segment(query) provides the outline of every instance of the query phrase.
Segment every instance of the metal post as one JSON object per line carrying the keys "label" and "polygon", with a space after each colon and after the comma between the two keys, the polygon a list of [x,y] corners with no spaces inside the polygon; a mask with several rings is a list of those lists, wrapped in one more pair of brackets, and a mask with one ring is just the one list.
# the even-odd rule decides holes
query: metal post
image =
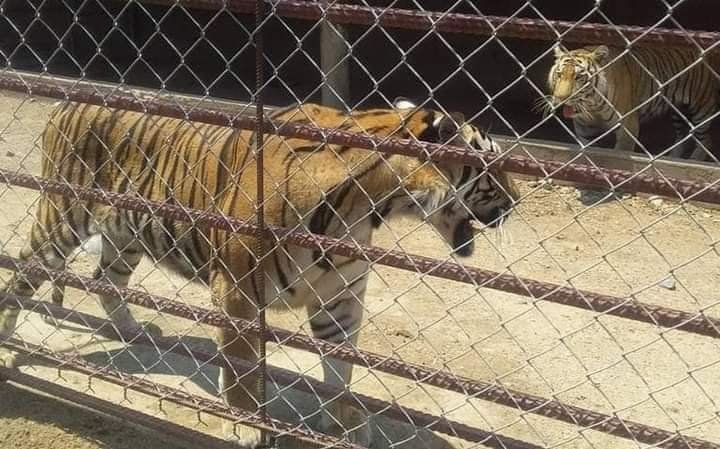
{"label": "metal post", "polygon": [[[264,258],[266,253],[265,238],[264,195],[264,160],[263,156],[264,136],[264,103],[263,99],[264,75],[264,50],[263,27],[266,16],[265,4],[263,0],[256,0],[254,40],[255,48],[256,81],[255,92],[256,118],[255,141],[256,173],[256,219],[257,225],[255,254],[256,258],[254,276],[258,295],[257,299],[258,317],[262,333],[260,336],[258,389],[259,395],[259,413],[263,423],[268,423],[266,381],[267,377],[266,328],[266,311]],[[262,428],[261,437],[261,447],[272,447],[270,439],[272,435]]]}
{"label": "metal post", "polygon": [[[321,92],[321,100],[322,104],[344,110],[348,109],[350,89],[350,77],[347,39],[348,35],[346,28],[338,24],[331,24],[327,19],[323,19],[321,26],[321,70],[325,77]],[[330,2],[323,0],[323,7],[327,7]]]}

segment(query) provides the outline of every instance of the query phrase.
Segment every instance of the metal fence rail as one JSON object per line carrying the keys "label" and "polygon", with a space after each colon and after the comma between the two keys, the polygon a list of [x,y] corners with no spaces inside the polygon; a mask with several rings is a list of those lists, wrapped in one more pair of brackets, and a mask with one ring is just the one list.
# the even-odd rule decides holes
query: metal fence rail
{"label": "metal fence rail", "polygon": [[[667,328],[680,330],[716,338],[720,337],[720,320],[707,316],[700,309],[696,314],[640,302],[631,298],[615,297],[496,272],[401,252],[352,243],[315,234],[268,225],[266,238],[278,244],[285,242],[325,253],[354,258],[434,277],[443,278],[529,297],[535,300],[547,301],[639,321]],[[29,175],[15,174],[0,170],[0,180],[9,184],[105,204],[118,208],[134,210],[199,225],[250,235],[254,235],[258,231],[258,226],[248,222],[217,214],[149,201],[132,195],[125,195],[58,182],[51,181]],[[0,255],[0,266],[10,269],[17,269],[16,260]],[[36,269],[34,275],[43,276],[42,270]]]}
{"label": "metal fence rail", "polygon": [[[297,335],[290,331],[276,328],[264,328],[257,323],[227,317],[220,313],[196,307],[191,307],[179,302],[130,289],[120,289],[108,283],[66,272],[53,271],[36,264],[0,257],[0,266],[18,271],[28,276],[45,278],[55,283],[101,294],[116,296],[134,304],[168,314],[215,326],[238,329],[242,332],[263,335],[266,341],[341,359],[371,369],[511,407],[516,407],[527,412],[556,419],[597,431],[671,449],[683,447],[717,449],[720,445],[694,438],[682,436],[643,424],[615,417],[557,401],[466,378],[440,370],[430,369],[398,359],[330,344],[321,340]],[[228,363],[241,368],[240,373],[251,367],[247,363],[232,357],[212,355],[180,345],[183,340],[135,334],[118,328],[107,321],[49,304],[5,294],[5,301],[24,309],[76,323],[97,331],[99,335],[132,343],[143,343],[189,355],[195,360],[216,364]],[[475,429],[442,417],[436,417],[414,410],[379,401],[358,393],[353,393],[340,398],[351,403],[356,402],[375,413],[387,413],[395,419],[409,418],[418,425],[436,427],[438,431],[488,445],[503,444],[514,447],[534,447],[513,439]],[[300,387],[307,384],[314,391],[335,397],[342,391],[338,388],[289,373],[276,367],[267,370],[273,380]]]}
{"label": "metal fence rail", "polygon": [[[0,167],[0,182],[71,199],[79,203],[96,203],[190,224],[197,230],[217,229],[256,237],[251,272],[258,295],[257,319],[252,321],[154,294],[0,254],[0,267],[17,273],[23,279],[49,280],[56,286],[68,286],[193,322],[234,332],[238,339],[260,338],[257,366],[246,360],[185,345],[182,338],[136,333],[84,312],[1,291],[0,314],[17,309],[81,325],[97,336],[127,345],[142,344],[162,353],[180,354],[201,365],[211,365],[245,374],[259,369],[257,412],[246,410],[86,360],[80,352],[61,353],[20,337],[0,335],[0,345],[61,369],[69,369],[147,395],[262,430],[262,444],[274,444],[274,437],[286,437],[326,447],[361,448],[347,436],[331,436],[302,425],[283,422],[269,415],[267,408],[272,400],[265,389],[266,380],[313,395],[325,401],[353,406],[366,412],[494,448],[535,449],[549,446],[506,435],[506,426],[474,426],[440,413],[435,414],[354,391],[351,386],[318,381],[303,373],[272,365],[264,344],[303,350],[327,359],[349,362],[374,372],[396,376],[417,385],[427,385],[503,406],[524,416],[533,415],[620,438],[630,444],[677,449],[720,449],[718,441],[688,435],[692,425],[668,430],[621,417],[620,410],[604,413],[557,399],[459,375],[447,367],[431,368],[400,357],[361,349],[348,342],[338,344],[265,324],[265,265],[272,249],[284,244],[368,262],[371,267],[385,266],[415,273],[422,284],[427,277],[451,280],[473,286],[477,294],[484,288],[532,299],[532,304],[547,302],[639,322],[665,342],[667,334],[689,338],[707,337],[710,345],[720,336],[720,319],[712,315],[718,303],[671,307],[639,300],[639,295],[663,281],[633,287],[631,295],[615,296],[448,261],[320,235],[300,226],[288,228],[266,223],[265,202],[264,135],[272,135],[371,150],[381,154],[411,156],[425,163],[482,168],[482,177],[502,171],[599,187],[612,191],[661,195],[679,201],[676,208],[684,210],[692,201],[720,204],[720,181],[698,182],[667,177],[650,162],[638,172],[601,167],[583,153],[566,163],[431,142],[379,137],[368,133],[274,120],[266,114],[263,33],[267,17],[285,17],[327,23],[489,36],[489,40],[505,37],[571,42],[618,44],[627,50],[639,46],[655,48],[686,47],[698,52],[700,60],[718,44],[720,33],[521,18],[464,14],[416,10],[296,0],[253,1],[247,0],[147,0],[136,3],[255,15],[255,29],[248,35],[255,48],[255,84],[251,105],[239,113],[215,106],[209,96],[194,104],[177,102],[171,92],[154,93],[128,90],[122,85],[97,85],[88,79],[63,80],[47,74],[19,72],[9,69],[0,72],[0,90],[71,101],[256,132],[250,150],[256,162],[256,192],[253,217],[245,219],[74,184]],[[102,401],[48,381],[0,366],[1,378],[143,424],[155,430],[164,428],[163,420]],[[224,441],[169,423],[168,433],[203,444],[225,447]],[[704,125],[686,120],[689,135]],[[699,388],[713,402],[712,391]],[[715,239],[707,253],[716,254]],[[586,379],[592,383],[591,370],[586,367]],[[660,80],[660,90],[673,81]]]}
{"label": "metal fence rail", "polygon": [[125,421],[130,422],[143,428],[170,436],[188,445],[198,445],[204,447],[208,447],[229,449],[237,446],[211,435],[207,435],[163,419],[118,405],[113,402],[103,400],[91,395],[79,392],[75,389],[64,387],[58,384],[12,369],[0,367],[0,380],[12,382],[88,408],[96,412],[120,418]]}
{"label": "metal fence rail", "polygon": [[[370,6],[336,2],[324,5],[318,3],[294,0],[273,0],[264,2],[272,8],[272,13],[284,17],[314,21],[326,19],[338,24],[349,24],[404,29],[530,39],[556,40],[561,38],[567,42],[588,44],[592,43],[625,45],[629,43],[652,46],[700,46],[706,48],[714,48],[720,38],[720,33],[688,30],[678,30],[656,27],[649,28],[643,27],[522,18],[464,14]],[[226,10],[243,14],[253,14],[255,6],[254,0],[183,0],[179,4],[184,7],[211,11]],[[170,0],[141,0],[147,4],[177,6],[177,2]]]}
{"label": "metal fence rail", "polygon": [[216,416],[238,421],[252,426],[264,429],[283,436],[287,436],[312,443],[351,449],[356,449],[360,446],[324,434],[275,420],[271,418],[262,419],[254,413],[228,406],[219,401],[214,401],[137,377],[129,375],[88,362],[78,355],[56,353],[40,346],[20,341],[9,339],[4,345],[12,350],[61,367],[66,367],[102,380],[113,383],[127,389],[153,396]]}
{"label": "metal fence rail", "polygon": [[[712,443],[678,435],[627,420],[622,420],[589,410],[468,379],[463,379],[455,375],[425,368],[403,361],[336,346],[310,337],[302,337],[284,330],[265,330],[262,325],[242,320],[229,320],[222,314],[203,309],[190,308],[178,302],[128,289],[120,289],[108,283],[48,269],[36,264],[28,263],[0,255],[0,266],[21,272],[28,276],[48,279],[59,285],[65,285],[104,295],[116,296],[130,303],[155,309],[161,312],[221,327],[230,326],[241,331],[266,335],[265,341],[271,341],[364,365],[369,368],[509,406],[583,426],[595,430],[663,447],[674,448],[686,447],[703,448],[719,447]],[[32,176],[1,173],[2,181],[49,192],[60,193],[88,201],[104,202],[115,207],[127,208],[219,228],[252,235],[257,232],[257,226],[224,216],[153,203],[143,199],[44,180]],[[611,298],[613,304],[600,311],[707,335],[717,336],[718,320],[646,304],[630,304],[619,298]],[[328,253],[369,259],[378,264],[394,265],[386,261],[390,252],[377,248],[362,248],[346,252],[337,250],[338,245],[349,246],[340,241],[314,235],[301,237],[310,248],[321,248]],[[399,262],[407,268],[436,277],[446,262],[424,258],[409,262]],[[603,298],[604,296],[586,292],[573,293],[578,299],[575,304],[592,304],[593,297]],[[270,228],[279,239],[297,243],[296,239],[288,238],[289,232]],[[556,292],[563,287],[539,284],[543,291]],[[412,260],[413,255],[395,255],[396,260]],[[537,299],[553,299],[547,294]],[[330,240],[329,244],[317,244],[323,240]],[[430,269],[422,270],[422,265],[429,265]],[[532,285],[526,291],[532,293]],[[470,277],[469,282],[478,282]],[[373,253],[380,253],[373,259]],[[464,272],[468,267],[460,267]]]}
{"label": "metal fence rail", "polygon": [[[369,135],[292,123],[276,123],[268,120],[264,126],[265,132],[290,137],[350,146],[395,154],[414,156],[434,161],[442,161],[481,167],[490,167],[520,174],[560,180],[608,188],[614,191],[637,192],[661,195],[685,201],[699,201],[720,204],[720,180],[708,183],[683,180],[666,177],[649,165],[643,171],[635,172],[604,168],[587,162],[580,156],[577,161],[566,163],[532,159],[528,157],[512,155],[501,157],[492,153],[445,145],[388,138],[382,139]],[[257,118],[246,113],[229,115],[225,108],[215,109],[205,106],[185,106],[173,101],[153,97],[138,98],[137,94],[110,88],[98,89],[90,84],[78,86],[75,82],[65,82],[54,79],[47,80],[44,75],[10,73],[0,74],[0,88],[12,91],[109,107],[241,129],[254,130],[257,126]]]}
{"label": "metal fence rail", "polygon": [[[415,425],[488,446],[500,448],[505,447],[532,449],[540,447],[491,432],[487,432],[444,417],[440,417],[357,393],[350,394],[346,390],[279,367],[269,366],[266,371],[272,381],[284,386],[288,386],[310,393],[360,406],[375,414],[385,415],[399,421],[409,420]],[[63,308],[46,302],[32,300],[2,293],[0,303],[10,304],[46,316],[84,326],[98,336],[130,344],[141,344],[190,358],[201,363],[233,367],[242,372],[253,368],[247,361],[188,347],[181,338],[154,336],[149,336],[145,333],[135,333],[119,328],[111,322],[80,312]],[[250,322],[238,323],[205,309],[194,309],[190,312],[184,312],[187,306],[165,298],[152,298],[146,302],[134,301],[138,306],[153,303],[152,307],[172,315],[192,319],[192,315],[206,317],[202,321],[218,327],[238,327],[247,328],[247,332],[261,332]],[[295,343],[287,331],[271,329],[266,332],[270,339],[289,346],[304,349],[312,346],[317,352],[338,355],[342,354],[336,347],[325,351],[326,343],[308,338],[309,343]],[[360,352],[357,357],[344,357],[349,361],[361,359],[371,368],[395,374],[401,371],[385,368],[402,362],[390,360],[379,361],[380,356]],[[59,284],[71,286],[83,285],[89,292],[112,291],[113,287],[107,283],[104,290],[96,284],[103,284],[88,278],[76,277],[77,282],[63,282],[63,277],[68,277],[66,272],[56,278]],[[414,380],[433,384],[431,379],[443,377],[440,373],[422,375],[417,373]],[[663,437],[656,430],[637,425],[638,429],[657,438]],[[122,292],[124,298],[150,296],[139,292]],[[14,380],[14,376],[6,376],[10,380]],[[142,419],[137,419],[138,423],[143,424]]]}

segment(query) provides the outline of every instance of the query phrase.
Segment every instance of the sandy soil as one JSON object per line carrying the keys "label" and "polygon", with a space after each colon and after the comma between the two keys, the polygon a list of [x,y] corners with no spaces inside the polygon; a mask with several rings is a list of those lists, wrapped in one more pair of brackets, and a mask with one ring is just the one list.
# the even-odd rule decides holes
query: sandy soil
{"label": "sandy soil", "polygon": [[[715,340],[499,292],[375,266],[366,299],[366,319],[360,342],[362,348],[559,400],[720,443],[720,422],[716,416],[720,397],[720,347]],[[494,231],[478,236],[476,254],[462,263],[614,295],[633,295],[637,300],[720,317],[716,289],[720,276],[716,244],[720,230],[720,212],[626,195],[593,206],[573,188],[522,182],[523,200],[506,228],[509,237],[502,241]],[[382,374],[358,369],[352,389],[433,413],[440,413],[462,422],[540,444],[566,448],[637,447],[630,442]],[[156,440],[129,427],[7,384],[0,386],[0,441],[2,448],[157,448]],[[142,346],[123,347],[71,326],[52,328],[33,315],[23,314],[18,332],[19,337],[61,351],[77,350],[91,361],[208,397],[216,395],[216,370],[177,356],[167,356]],[[0,93],[0,167],[38,174],[40,154],[36,139],[54,102]],[[32,221],[36,192],[0,185],[2,252],[16,256]],[[408,220],[394,220],[377,233],[375,244],[436,257],[447,257],[447,250],[431,229]],[[132,282],[135,287],[198,305],[209,305],[207,292],[144,261]],[[374,447],[387,447],[401,443],[431,448],[470,447],[465,442],[377,417]],[[219,434],[219,420],[169,405],[131,392],[126,400],[132,407],[165,417],[209,433]],[[29,363],[20,369],[118,402],[123,391],[92,378]],[[182,335],[189,344],[212,348],[213,329],[149,311],[135,309],[136,315],[161,327],[166,335]],[[319,376],[318,358],[282,347],[269,347],[270,363]],[[312,415],[314,401],[292,390],[272,404],[275,416],[300,422],[300,415]],[[302,310],[271,315],[271,323],[289,329],[308,329]],[[67,305],[102,316],[91,295],[69,289]],[[97,261],[94,254],[81,253],[70,269],[88,275]],[[670,275],[673,282],[657,285]]]}

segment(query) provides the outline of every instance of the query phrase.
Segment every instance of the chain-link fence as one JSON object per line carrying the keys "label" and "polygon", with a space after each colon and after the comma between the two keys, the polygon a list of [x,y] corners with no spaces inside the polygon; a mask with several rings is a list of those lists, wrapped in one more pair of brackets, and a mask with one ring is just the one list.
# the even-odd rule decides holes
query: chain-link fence
{"label": "chain-link fence", "polygon": [[[1,5],[0,157],[3,290],[0,302],[0,407],[0,434],[12,447],[97,444],[89,447],[223,447],[239,443],[247,446],[577,448],[625,447],[720,448],[717,283],[720,188],[712,125],[720,103],[720,62],[715,49],[720,35],[706,19],[717,7],[699,0],[627,2],[445,2],[257,0],[34,1],[8,0]],[[70,405],[40,420],[30,390],[43,392],[157,432],[142,441],[124,437],[117,422],[105,432]],[[49,423],[64,422],[61,434]]]}

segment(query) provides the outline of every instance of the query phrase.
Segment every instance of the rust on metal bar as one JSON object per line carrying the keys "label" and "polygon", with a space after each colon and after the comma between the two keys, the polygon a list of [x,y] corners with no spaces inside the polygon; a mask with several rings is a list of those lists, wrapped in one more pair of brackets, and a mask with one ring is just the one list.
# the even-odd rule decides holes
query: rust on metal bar
{"label": "rust on metal bar", "polygon": [[[436,416],[395,403],[385,401],[356,392],[349,392],[346,388],[322,382],[308,376],[275,366],[269,365],[267,371],[273,382],[292,387],[310,394],[320,394],[325,397],[362,407],[375,414],[386,416],[395,420],[443,433],[498,449],[512,448],[517,449],[541,449],[541,447],[492,432],[485,431],[441,416]],[[208,363],[220,367],[230,367],[240,372],[247,372],[255,367],[250,362],[230,356],[213,353],[190,347],[179,337],[150,336],[143,332],[136,333],[120,328],[110,321],[81,312],[64,308],[54,304],[0,292],[0,305],[17,305],[24,310],[52,317],[59,321],[67,321],[90,329],[97,335],[113,340],[129,344],[142,344],[160,349],[204,363]]]}
{"label": "rust on metal bar", "polygon": [[[447,371],[436,370],[398,359],[342,345],[337,345],[307,336],[268,326],[264,338],[276,343],[318,354],[324,357],[333,357],[365,367],[462,394],[472,398],[478,398],[608,434],[668,449],[720,449],[720,445],[624,419],[489,383],[462,377]],[[258,323],[226,316],[222,313],[188,305],[162,297],[127,288],[117,287],[109,283],[79,276],[66,271],[49,270],[35,263],[21,262],[6,256],[0,256],[0,267],[14,269],[27,276],[50,280],[58,284],[81,289],[94,293],[116,297],[133,304],[217,327],[228,327],[238,331],[259,334],[262,330]]]}
{"label": "rust on metal bar", "polygon": [[[267,133],[299,138],[416,157],[427,160],[499,169],[526,175],[543,177],[631,192],[638,192],[661,195],[685,201],[692,200],[720,204],[720,180],[709,183],[689,181],[666,177],[653,172],[652,163],[644,173],[598,167],[592,164],[539,161],[526,157],[511,155],[501,155],[491,152],[430,143],[391,138],[383,139],[365,134],[358,134],[336,129],[325,129],[297,123],[274,123],[266,117],[264,127]],[[249,130],[257,129],[257,121],[253,116],[239,114],[231,116],[224,110],[198,106],[186,106],[154,96],[140,96],[119,87],[100,89],[87,82],[82,83],[56,80],[46,76],[9,73],[0,73],[0,89],[129,110],[211,124]]]}
{"label": "rust on metal bar", "polygon": [[[291,244],[332,254],[359,259],[408,271],[516,294],[541,300],[648,323],[654,325],[716,338],[720,337],[720,320],[706,315],[702,312],[692,313],[619,297],[592,292],[524,278],[412,254],[344,241],[319,235],[267,225],[271,235],[266,236],[278,244]],[[150,201],[131,194],[121,194],[48,180],[31,175],[13,173],[0,168],[0,182],[89,201],[191,223],[203,227],[212,227],[254,236],[258,230],[255,225],[244,220],[213,213]],[[0,256],[4,264],[14,264],[15,259]]]}
{"label": "rust on metal bar", "polygon": [[0,367],[0,376],[8,381],[27,388],[45,393],[68,402],[76,404],[110,416],[116,417],[143,428],[171,436],[189,447],[197,447],[217,449],[238,449],[237,445],[218,438],[160,418],[92,396],[74,389],[67,388],[55,383],[10,368]]}
{"label": "rust on metal bar", "polygon": [[[630,42],[644,46],[678,46],[682,47],[698,45],[703,48],[715,46],[720,39],[720,33],[716,32],[606,24],[484,15],[452,13],[440,11],[425,11],[367,6],[335,2],[326,7],[314,2],[295,0],[273,0],[268,2],[272,7],[275,15],[291,18],[316,21],[325,18],[335,23],[416,30],[515,38],[602,44],[625,46]],[[142,0],[143,3],[217,11],[224,10],[242,14],[254,14],[254,0]]]}

